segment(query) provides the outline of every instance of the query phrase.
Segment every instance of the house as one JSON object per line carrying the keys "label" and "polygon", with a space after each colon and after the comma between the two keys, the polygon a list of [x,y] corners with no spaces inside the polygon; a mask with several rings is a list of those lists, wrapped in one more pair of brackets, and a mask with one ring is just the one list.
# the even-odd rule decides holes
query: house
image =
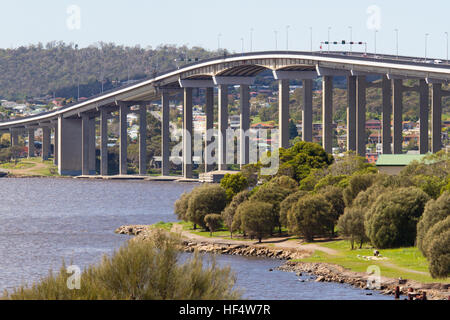
{"label": "house", "polygon": [[421,154],[380,154],[376,162],[376,167],[379,169],[380,173],[383,173],[391,175],[396,175],[400,173],[402,169],[414,161],[420,161],[427,155]]}

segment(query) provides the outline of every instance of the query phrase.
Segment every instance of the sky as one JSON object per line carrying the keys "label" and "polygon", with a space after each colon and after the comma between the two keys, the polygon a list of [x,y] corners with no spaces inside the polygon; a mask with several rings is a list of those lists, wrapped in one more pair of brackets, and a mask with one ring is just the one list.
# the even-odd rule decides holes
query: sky
{"label": "sky", "polygon": [[[237,52],[246,51],[274,50],[276,45],[279,50],[311,50],[310,32],[312,27],[313,41],[313,50],[319,50],[320,42],[328,40],[328,30],[332,41],[350,40],[351,31],[353,40],[367,42],[368,51],[374,52],[376,39],[376,52],[396,54],[396,29],[398,29],[399,54],[421,57],[425,56],[425,43],[427,43],[427,57],[446,59],[447,49],[446,32],[450,32],[450,0],[371,0],[312,0],[308,1],[300,0],[169,0],[38,0],[2,0],[0,4],[0,48],[14,48],[24,45],[61,41],[77,44],[83,47],[102,41],[131,46],[154,47],[163,44],[198,46],[215,50],[219,47]],[[337,45],[331,49],[346,50],[348,46]],[[364,51],[364,46],[352,49]]]}

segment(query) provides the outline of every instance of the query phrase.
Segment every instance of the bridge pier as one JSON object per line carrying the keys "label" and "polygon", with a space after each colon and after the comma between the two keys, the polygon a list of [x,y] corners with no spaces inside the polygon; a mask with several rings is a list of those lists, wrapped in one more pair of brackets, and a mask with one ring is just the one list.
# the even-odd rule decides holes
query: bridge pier
{"label": "bridge pier", "polygon": [[324,149],[327,153],[332,153],[333,131],[333,76],[323,76],[322,81],[322,112],[323,132],[322,145]]}
{"label": "bridge pier", "polygon": [[101,108],[100,111],[100,173],[103,177],[108,175],[108,135],[107,127],[108,123],[108,113],[106,109],[107,108]]}
{"label": "bridge pier", "polygon": [[120,128],[119,135],[120,142],[119,149],[119,175],[127,175],[127,153],[128,139],[128,135],[127,128],[128,130],[127,117],[129,106],[124,103],[119,102],[119,124]]}
{"label": "bridge pier", "polygon": [[279,98],[278,96],[279,102],[279,148],[289,148],[289,100],[290,100],[289,95],[289,79],[282,79],[278,80],[279,84]]}
{"label": "bridge pier", "polygon": [[347,76],[347,100],[348,104],[347,109],[347,151],[356,151],[356,102],[357,104],[356,97],[356,76]]}
{"label": "bridge pier", "polygon": [[35,129],[33,128],[29,128],[28,131],[28,158],[31,158],[35,156]]}
{"label": "bridge pier", "polygon": [[356,105],[356,149],[359,156],[365,157],[366,153],[366,91],[367,87],[366,76],[357,76],[356,83],[357,102]]}
{"label": "bridge pier", "polygon": [[183,153],[182,151],[183,159],[183,175],[186,180],[192,178],[192,146],[193,130],[192,111],[193,107],[192,94],[193,88],[184,88],[184,106],[183,111],[184,115],[183,124]]}
{"label": "bridge pier", "polygon": [[303,99],[302,122],[302,140],[308,142],[312,142],[313,138],[313,130],[312,126],[313,122],[313,102],[312,83],[312,79],[303,79]]}
{"label": "bridge pier", "polygon": [[428,123],[429,119],[429,88],[427,83],[425,79],[421,79],[419,84],[420,104],[419,116],[420,122],[420,126],[419,133],[420,131],[419,140],[419,144],[420,154],[424,154],[428,153],[429,145],[429,133],[428,135],[429,125]]}
{"label": "bridge pier", "polygon": [[[53,143],[53,161],[54,165],[57,165],[58,163],[58,128],[57,124],[53,123],[53,130],[54,134]],[[34,136],[34,131],[33,134]],[[33,143],[34,145],[34,142]]]}
{"label": "bridge pier", "polygon": [[393,82],[393,148],[394,154],[402,154],[403,132],[402,119],[403,119],[402,115],[403,103],[403,83],[402,79],[394,79]]}
{"label": "bridge pier", "polygon": [[392,141],[391,125],[392,107],[392,83],[385,74],[382,79],[382,150],[383,154],[392,154],[392,149],[391,145]]}
{"label": "bridge pier", "polygon": [[170,127],[169,129],[170,121],[170,113],[169,94],[166,90],[161,93],[162,116],[161,121],[162,121],[161,128],[161,154],[162,158],[161,169],[162,176],[169,176],[170,174]]}
{"label": "bridge pier", "polygon": [[50,155],[51,137],[51,131],[49,127],[47,126],[43,126],[42,129],[42,160],[48,160]]}
{"label": "bridge pier", "polygon": [[81,118],[82,122],[82,175],[86,176],[89,175],[90,171],[90,160],[89,162],[90,154],[89,156],[90,150],[90,129],[90,123],[89,116],[86,114],[82,114]]}
{"label": "bridge pier", "polygon": [[250,118],[249,114],[250,112],[250,100],[249,85],[240,85],[240,105],[241,111],[240,109],[241,114],[240,125],[240,163],[241,169],[245,165],[249,163],[249,148],[250,138],[249,140]]}
{"label": "bridge pier", "polygon": [[442,149],[441,133],[442,123],[442,83],[433,83],[432,86],[432,153],[436,153]]}
{"label": "bridge pier", "polygon": [[227,146],[226,143],[226,139],[227,137],[226,132],[228,128],[228,85],[219,85],[218,92],[218,112],[219,116],[218,120],[219,124],[218,123],[219,128],[218,137],[218,170],[227,170],[226,151]]}
{"label": "bridge pier", "polygon": [[139,107],[139,175],[146,175],[147,173],[147,117],[147,107],[145,103],[141,103]]}
{"label": "bridge pier", "polygon": [[82,174],[82,120],[78,118],[63,118],[63,116],[59,116],[58,121],[58,171],[60,175],[65,175],[76,176]]}
{"label": "bridge pier", "polygon": [[10,142],[11,146],[18,146],[19,142],[19,133],[17,129],[10,129]]}
{"label": "bridge pier", "polygon": [[205,113],[206,119],[206,123],[205,148],[204,152],[205,172],[209,172],[213,170],[214,166],[214,160],[211,155],[209,143],[213,137],[214,121],[214,88],[209,86],[206,90]]}

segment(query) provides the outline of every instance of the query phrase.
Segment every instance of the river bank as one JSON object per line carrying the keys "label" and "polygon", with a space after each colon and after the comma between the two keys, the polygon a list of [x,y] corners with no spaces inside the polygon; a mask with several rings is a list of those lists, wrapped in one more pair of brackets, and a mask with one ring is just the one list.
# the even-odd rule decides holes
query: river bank
{"label": "river bank", "polygon": [[[204,253],[261,257],[287,261],[277,269],[288,272],[294,272],[300,277],[305,273],[314,275],[317,282],[332,282],[344,284],[367,290],[368,282],[373,276],[367,273],[351,271],[339,265],[321,262],[310,262],[296,261],[312,256],[316,250],[332,253],[332,249],[313,244],[299,245],[291,241],[283,241],[277,238],[271,239],[263,243],[253,243],[253,241],[247,241],[205,237],[182,230],[181,225],[175,223],[170,231],[178,233],[182,236],[182,250],[186,252],[192,252],[196,251]],[[407,295],[408,291],[412,290],[416,292],[426,291],[428,299],[445,300],[450,296],[450,283],[421,283],[417,281],[405,279],[397,279],[380,276],[376,289],[383,294],[394,295],[395,287],[399,286],[402,295]],[[135,236],[135,241],[143,241],[150,236],[152,229],[144,225],[133,225],[119,227],[115,232],[121,234]]]}

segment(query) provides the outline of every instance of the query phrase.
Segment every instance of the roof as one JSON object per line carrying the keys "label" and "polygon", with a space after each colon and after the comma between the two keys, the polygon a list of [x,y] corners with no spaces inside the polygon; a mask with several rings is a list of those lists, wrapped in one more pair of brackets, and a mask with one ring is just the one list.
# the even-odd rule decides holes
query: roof
{"label": "roof", "polygon": [[414,161],[420,161],[427,155],[425,154],[394,154],[396,155],[390,154],[381,154],[378,158],[377,162],[376,163],[377,166],[406,166],[409,164]]}

